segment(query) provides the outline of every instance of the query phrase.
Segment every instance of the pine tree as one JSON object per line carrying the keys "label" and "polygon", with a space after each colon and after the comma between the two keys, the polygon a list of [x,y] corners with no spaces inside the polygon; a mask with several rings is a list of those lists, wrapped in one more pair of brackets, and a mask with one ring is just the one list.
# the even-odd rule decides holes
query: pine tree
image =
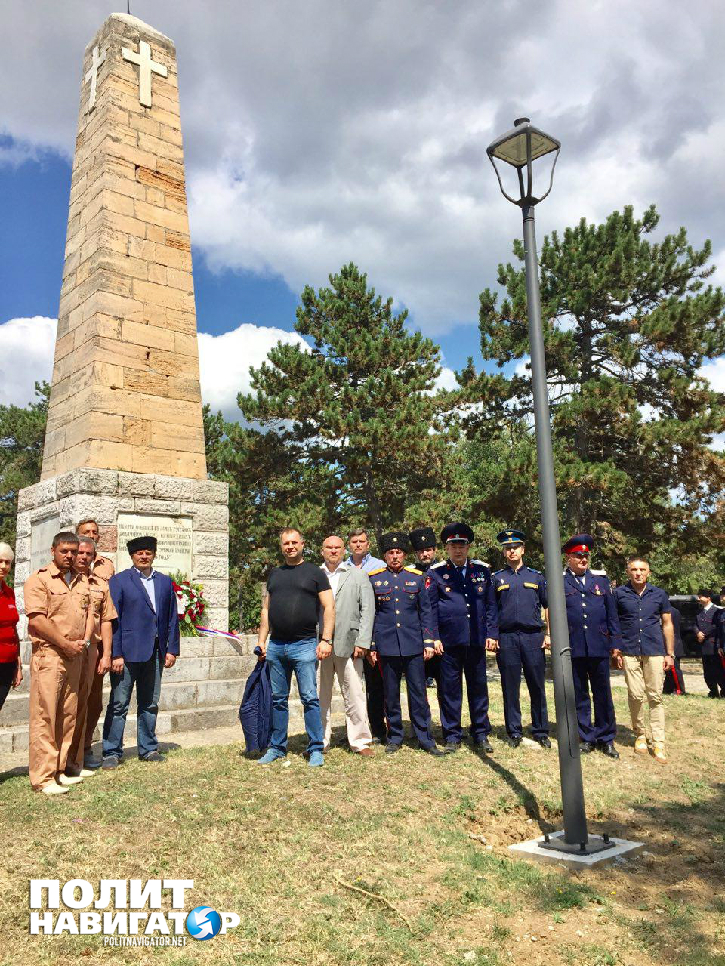
{"label": "pine tree", "polygon": [[[631,207],[611,214],[601,226],[585,222],[544,239],[540,254],[540,280],[559,499],[563,531],[591,531],[602,539],[601,557],[621,564],[626,553],[670,546],[674,554],[688,552],[704,541],[714,554],[717,534],[722,532],[725,461],[711,446],[714,436],[725,429],[725,396],[713,391],[697,372],[704,362],[725,353],[724,294],[706,282],[714,270],[709,241],[699,251],[688,243],[685,229],[656,241],[650,239],[660,219],[653,205],[637,220]],[[529,355],[524,267],[499,266],[498,281],[508,293],[499,308],[496,295],[487,288],[480,296],[481,351],[485,360],[495,360],[501,372],[476,374],[471,364],[459,377],[470,400],[485,399],[484,414],[468,418],[471,436],[512,421],[520,434],[532,434],[531,373],[519,362]],[[518,447],[511,446],[507,475],[515,475]],[[523,244],[514,242],[514,255],[523,264]],[[517,507],[512,505],[510,523],[516,519]]]}
{"label": "pine tree", "polygon": [[26,407],[10,406],[0,406],[0,538],[14,547],[16,536],[17,500],[19,490],[40,480],[50,387],[47,382],[35,382],[36,399]]}
{"label": "pine tree", "polygon": [[323,510],[330,520],[346,520],[371,529],[378,537],[386,528],[403,524],[408,507],[439,479],[447,448],[446,414],[453,394],[433,391],[440,368],[440,349],[430,340],[405,328],[407,312],[393,313],[391,297],[384,301],[367,283],[367,276],[351,263],[329,278],[330,286],[315,292],[309,285],[302,293],[295,329],[313,344],[309,353],[296,344],[281,343],[274,347],[260,368],[251,370],[253,393],[238,396],[243,415],[277,437],[285,470],[292,474],[298,494],[317,483],[318,492],[307,490],[307,498]]}

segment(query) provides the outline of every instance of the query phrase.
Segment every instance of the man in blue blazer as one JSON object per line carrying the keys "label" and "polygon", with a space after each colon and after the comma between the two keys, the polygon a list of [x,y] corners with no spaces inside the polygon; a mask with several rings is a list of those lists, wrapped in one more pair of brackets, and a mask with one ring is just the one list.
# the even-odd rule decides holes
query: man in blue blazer
{"label": "man in blue blazer", "polygon": [[177,602],[171,578],[152,569],[157,547],[156,537],[142,536],[128,541],[127,547],[134,566],[113,576],[109,582],[110,593],[119,618],[114,623],[111,675],[111,692],[103,729],[103,769],[117,768],[122,758],[125,723],[134,685],[137,699],[137,739],[139,759],[149,762],[161,761],[156,734],[156,723],[163,668],[172,668],[180,651],[180,638]]}

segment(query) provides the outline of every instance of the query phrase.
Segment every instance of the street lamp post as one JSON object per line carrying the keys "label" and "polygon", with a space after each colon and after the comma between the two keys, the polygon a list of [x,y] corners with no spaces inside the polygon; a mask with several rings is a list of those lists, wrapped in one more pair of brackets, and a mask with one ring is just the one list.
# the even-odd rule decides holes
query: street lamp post
{"label": "street lamp post", "polygon": [[[561,143],[534,127],[527,118],[518,118],[513,129],[494,141],[487,150],[502,192],[507,199],[522,209],[529,335],[543,537],[551,635],[551,651],[557,725],[557,736],[564,823],[564,837],[544,841],[542,847],[583,854],[589,854],[609,847],[609,840],[588,836],[584,798],[577,719],[561,561],[561,544],[555,481],[544,342],[542,329],[534,214],[535,205],[550,193]],[[539,199],[532,192],[532,162],[555,152],[548,188]],[[495,159],[513,165],[518,175],[519,198],[511,197],[504,188]]]}

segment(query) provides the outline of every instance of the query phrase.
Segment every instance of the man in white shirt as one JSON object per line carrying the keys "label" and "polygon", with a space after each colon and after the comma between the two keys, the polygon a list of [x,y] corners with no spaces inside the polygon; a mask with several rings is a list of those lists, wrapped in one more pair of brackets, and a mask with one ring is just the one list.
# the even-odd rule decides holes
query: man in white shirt
{"label": "man in white shirt", "polygon": [[352,751],[366,757],[374,755],[363,687],[363,657],[370,649],[375,606],[373,590],[366,572],[343,560],[345,549],[343,540],[338,535],[329,535],[322,543],[323,564],[321,568],[328,578],[335,600],[335,623],[332,654],[320,662],[319,700],[324,733],[324,749],[329,747],[331,735],[331,706],[334,677],[337,676],[344,699],[348,742]]}

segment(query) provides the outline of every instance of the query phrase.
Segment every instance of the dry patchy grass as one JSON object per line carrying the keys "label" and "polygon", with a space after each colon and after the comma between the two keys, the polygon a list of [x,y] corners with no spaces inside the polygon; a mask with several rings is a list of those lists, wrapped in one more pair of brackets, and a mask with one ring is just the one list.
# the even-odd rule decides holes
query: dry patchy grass
{"label": "dry patchy grass", "polygon": [[[602,966],[697,966],[725,964],[722,883],[725,836],[719,740],[725,705],[698,697],[667,698],[670,766],[633,758],[631,733],[620,727],[622,760],[613,762],[598,754],[583,759],[590,828],[644,840],[645,853],[626,864],[573,873],[511,859],[506,847],[560,822],[557,753],[497,745],[494,757],[485,760],[469,750],[434,760],[409,747],[396,756],[362,760],[337,747],[328,755],[325,769],[309,769],[301,757],[302,739],[293,739],[289,766],[261,767],[241,756],[241,744],[173,752],[161,767],[128,762],[116,772],[100,773],[58,801],[31,794],[26,777],[9,777],[0,785],[2,834],[6,844],[0,864],[0,961],[14,964],[105,963],[237,964],[327,966],[451,966],[458,963]],[[241,914],[242,924],[226,936],[176,949],[124,949],[104,947],[99,937],[28,937],[28,879],[77,877],[94,882],[102,878],[194,878],[187,909],[200,904]],[[614,694],[620,724],[627,722],[625,694]],[[502,719],[497,685],[492,686],[492,719]],[[369,898],[346,886],[353,885],[384,898]]]}

